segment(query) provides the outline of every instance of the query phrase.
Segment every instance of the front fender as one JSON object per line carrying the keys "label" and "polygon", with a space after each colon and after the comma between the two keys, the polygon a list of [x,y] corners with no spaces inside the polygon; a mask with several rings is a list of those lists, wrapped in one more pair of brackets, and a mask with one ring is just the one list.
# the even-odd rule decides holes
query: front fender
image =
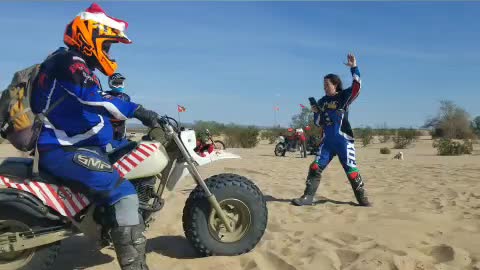
{"label": "front fender", "polygon": [[204,157],[199,156],[196,152],[190,153],[193,158],[197,163],[200,166],[206,165],[206,164],[217,161],[225,159],[238,159],[242,158],[238,155],[229,152],[224,150],[215,150],[211,153],[204,153],[207,155]]}
{"label": "front fender", "polygon": [[[207,164],[213,162],[225,159],[240,159],[241,157],[227,151],[221,150],[216,150],[209,154],[207,152],[205,157],[201,157],[194,152],[190,153],[195,161],[198,165],[198,166],[202,166]],[[185,162],[177,162],[170,175],[167,184],[167,190],[172,191],[178,183],[180,183],[184,178],[190,174],[188,168],[188,164]]]}

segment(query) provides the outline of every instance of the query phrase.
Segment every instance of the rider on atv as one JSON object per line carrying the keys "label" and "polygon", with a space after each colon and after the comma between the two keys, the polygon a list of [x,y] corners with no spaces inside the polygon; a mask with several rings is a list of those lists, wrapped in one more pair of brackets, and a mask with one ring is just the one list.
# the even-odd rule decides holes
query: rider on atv
{"label": "rider on atv", "polygon": [[[115,73],[111,76],[109,76],[108,83],[110,90],[104,92],[107,94],[121,99],[125,101],[130,102],[130,96],[124,92],[124,87],[125,83],[124,82],[126,78],[120,73]],[[126,120],[119,120],[115,118],[111,118],[110,121],[112,125],[114,132],[112,144],[112,148],[115,149],[120,148],[128,143],[128,141],[126,138]]]}
{"label": "rider on atv", "polygon": [[194,150],[197,154],[203,157],[207,156],[206,155],[205,151],[209,154],[213,152],[214,150],[214,144],[212,143],[208,143],[209,138],[207,133],[206,132],[198,131],[200,132],[196,132],[196,146]]}
{"label": "rider on atv", "polygon": [[40,71],[34,83],[31,104],[34,113],[40,113],[59,101],[58,105],[49,114],[45,122],[38,140],[39,160],[40,168],[54,176],[65,181],[73,188],[82,190],[100,207],[104,207],[105,213],[102,217],[102,226],[109,226],[112,241],[122,270],[131,270],[148,269],[145,260],[145,251],[146,239],[143,234],[145,226],[138,213],[139,201],[133,185],[120,176],[117,170],[113,169],[106,155],[105,146],[113,141],[113,128],[109,119],[125,120],[134,117],[138,119],[146,126],[157,126],[158,117],[156,113],[136,104],[111,95],[102,95],[101,84],[93,71],[97,69],[107,76],[113,75],[118,65],[108,53],[111,45],[117,43],[131,44],[124,32],[129,23],[107,16],[102,8],[96,4],[92,4],[87,10],[79,14],[67,25],[64,35],[64,42],[69,48],[59,49],[48,59],[41,64]]}

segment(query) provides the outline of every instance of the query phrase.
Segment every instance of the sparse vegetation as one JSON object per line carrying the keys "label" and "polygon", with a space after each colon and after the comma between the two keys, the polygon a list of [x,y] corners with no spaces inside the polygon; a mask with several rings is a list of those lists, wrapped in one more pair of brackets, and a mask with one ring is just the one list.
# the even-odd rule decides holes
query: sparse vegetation
{"label": "sparse vegetation", "polygon": [[365,127],[367,128],[362,128],[356,129],[356,133],[358,137],[362,140],[362,144],[364,147],[370,144],[372,141],[374,134],[374,133],[371,127]]}
{"label": "sparse vegetation", "polygon": [[226,128],[225,124],[216,122],[214,121],[195,121],[193,125],[193,129],[197,132],[204,132],[207,128],[212,136],[216,136],[221,135],[221,134],[225,129]]}
{"label": "sparse vegetation", "polygon": [[380,149],[380,153],[383,154],[391,154],[391,150],[387,147],[384,147]]}
{"label": "sparse vegetation", "polygon": [[406,129],[402,128],[397,130],[395,136],[393,136],[394,147],[392,148],[397,149],[405,149],[411,145],[418,138],[419,134],[420,133],[416,130],[411,128],[410,129]]}
{"label": "sparse vegetation", "polygon": [[385,122],[384,124],[376,129],[376,135],[378,136],[380,144],[381,143],[385,143],[389,142],[393,134],[393,130],[388,128],[387,124]]}
{"label": "sparse vegetation", "polygon": [[471,140],[463,140],[463,142],[450,139],[446,138],[441,138],[443,139],[435,140],[432,147],[437,148],[438,155],[449,156],[468,154],[471,154],[473,150],[473,145]]}
{"label": "sparse vegetation", "polygon": [[451,101],[441,101],[440,109],[437,116],[427,120],[424,126],[432,129],[432,137],[436,138],[459,139],[471,139],[475,136],[472,128],[473,123],[470,121],[470,117],[468,113],[462,108],[458,106]]}
{"label": "sparse vegetation", "polygon": [[262,131],[260,136],[262,140],[268,140],[270,144],[273,144],[278,137],[282,135],[285,131],[285,129],[283,128],[272,128],[270,129],[269,129]]}
{"label": "sparse vegetation", "polygon": [[254,126],[243,127],[233,124],[229,124],[226,128],[224,132],[225,136],[225,142],[227,147],[253,148],[257,145],[259,141],[258,136],[259,138],[259,129]]}
{"label": "sparse vegetation", "polygon": [[471,127],[476,135],[479,136],[480,136],[480,116],[478,116],[474,118],[471,124]]}
{"label": "sparse vegetation", "polygon": [[303,128],[308,125],[313,126],[313,114],[310,108],[304,107],[300,113],[293,116],[292,117],[292,122],[291,124],[293,128]]}

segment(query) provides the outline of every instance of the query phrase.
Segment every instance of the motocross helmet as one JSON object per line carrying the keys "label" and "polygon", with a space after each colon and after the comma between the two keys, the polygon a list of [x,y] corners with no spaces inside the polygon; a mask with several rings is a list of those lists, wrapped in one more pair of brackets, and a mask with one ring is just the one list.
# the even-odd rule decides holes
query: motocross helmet
{"label": "motocross helmet", "polygon": [[127,22],[111,17],[107,16],[104,10],[98,4],[94,3],[83,12],[81,12],[74,18],[72,22],[67,25],[64,35],[64,43],[71,48],[74,48],[80,52],[91,65],[98,69],[107,76],[112,76],[118,66],[114,59],[108,54],[111,44],[119,43],[129,44],[133,42],[126,36],[124,32],[128,26]]}
{"label": "motocross helmet", "polygon": [[122,92],[124,88],[124,82],[126,78],[121,74],[119,73],[114,73],[113,75],[109,77],[108,82],[108,84],[112,91]]}

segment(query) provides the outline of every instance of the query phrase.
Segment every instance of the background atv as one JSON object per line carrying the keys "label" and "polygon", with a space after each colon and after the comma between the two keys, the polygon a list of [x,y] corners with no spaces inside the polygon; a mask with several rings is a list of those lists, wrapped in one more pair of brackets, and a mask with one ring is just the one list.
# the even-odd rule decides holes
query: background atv
{"label": "background atv", "polygon": [[[263,236],[267,225],[268,213],[265,200],[261,191],[251,180],[239,175],[227,173],[218,174],[203,180],[196,167],[223,159],[238,158],[240,157],[219,149],[204,157],[200,157],[193,151],[196,143],[195,132],[191,130],[179,130],[178,125],[173,118],[165,116],[160,119],[161,127],[150,130],[148,136],[152,141],[132,142],[128,145],[111,153],[109,157],[113,165],[125,179],[129,179],[136,188],[140,202],[140,211],[148,227],[152,220],[152,214],[160,210],[164,204],[162,195],[165,188],[172,190],[190,173],[198,185],[191,193],[184,206],[182,219],[185,236],[200,255],[235,255],[247,252],[254,248]],[[31,175],[32,159],[20,158],[8,158],[0,161],[0,184],[7,188],[0,190],[0,270],[44,270],[49,269],[60,249],[60,240],[82,233],[94,240],[109,241],[108,232],[103,232],[100,219],[103,209],[95,207],[87,196],[68,186],[61,179],[57,179],[43,172],[36,176]],[[165,148],[161,143],[157,143],[166,137],[171,139]]]}

